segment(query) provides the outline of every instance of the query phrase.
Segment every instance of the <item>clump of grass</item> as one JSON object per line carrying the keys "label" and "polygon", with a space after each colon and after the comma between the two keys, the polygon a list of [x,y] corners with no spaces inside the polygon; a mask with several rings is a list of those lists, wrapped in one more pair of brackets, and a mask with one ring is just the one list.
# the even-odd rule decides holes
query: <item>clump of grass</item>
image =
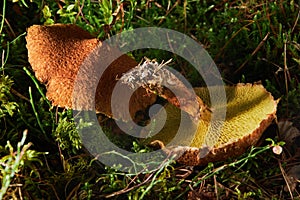
{"label": "clump of grass", "polygon": [[63,150],[67,150],[73,153],[74,154],[76,154],[78,150],[79,150],[82,148],[81,139],[76,128],[75,123],[69,120],[68,117],[64,117],[60,115],[59,118],[56,129],[53,133],[54,137],[58,143],[62,151]]}
{"label": "clump of grass", "polygon": [[[31,143],[25,144],[27,134],[27,130],[24,130],[22,138],[20,142],[18,142],[16,152],[10,142],[8,141],[4,148],[0,145],[1,152],[0,152],[2,156],[0,160],[0,166],[1,178],[2,186],[0,190],[0,199],[5,198],[17,197],[22,198],[23,188],[22,190],[23,182],[21,177],[17,178],[15,176],[21,172],[25,167],[30,168],[29,173],[38,173],[38,172],[34,165],[35,162],[42,166],[42,161],[38,158],[41,153],[34,150],[29,150]],[[2,155],[7,152],[5,151],[9,151],[7,155]]]}
{"label": "clump of grass", "polygon": [[13,84],[13,81],[7,76],[1,76],[0,83],[0,100],[1,104],[0,109],[0,119],[3,118],[5,118],[7,115],[12,116],[16,111],[18,106],[16,102],[9,101],[10,98],[12,94],[11,93],[11,88]]}

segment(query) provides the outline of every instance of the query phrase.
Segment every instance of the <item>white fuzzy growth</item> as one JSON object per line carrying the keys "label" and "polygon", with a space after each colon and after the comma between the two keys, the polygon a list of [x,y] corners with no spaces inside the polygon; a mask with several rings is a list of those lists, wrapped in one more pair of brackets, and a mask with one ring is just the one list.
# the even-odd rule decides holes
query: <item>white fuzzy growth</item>
{"label": "white fuzzy growth", "polygon": [[123,75],[120,80],[123,83],[128,85],[133,89],[134,89],[141,86],[144,87],[148,87],[150,88],[157,87],[159,88],[163,86],[163,83],[166,77],[169,77],[171,72],[167,70],[163,70],[162,67],[169,63],[171,60],[167,61],[169,62],[163,63],[163,62],[160,64],[154,60],[151,60],[147,59],[141,64],[140,64],[128,72],[124,74]]}

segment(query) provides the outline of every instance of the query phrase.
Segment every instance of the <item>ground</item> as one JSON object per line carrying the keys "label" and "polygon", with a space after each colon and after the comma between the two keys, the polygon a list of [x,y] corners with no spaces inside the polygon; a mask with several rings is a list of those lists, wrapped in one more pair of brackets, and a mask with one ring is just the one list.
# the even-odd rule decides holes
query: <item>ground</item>
{"label": "ground", "polygon": [[[174,1],[111,1],[107,0],[97,1],[52,1],[2,0],[0,35],[2,55],[0,85],[0,163],[2,186],[0,192],[0,199],[42,199],[103,199],[104,197],[114,199],[292,199],[299,198],[299,142],[300,114],[300,27],[299,22],[300,6],[298,1],[232,1],[214,0],[197,2],[192,0]],[[276,100],[280,98],[277,113],[277,120],[267,129],[256,147],[248,149],[242,156],[202,166],[191,167],[168,161],[162,163],[159,168],[147,173],[129,174],[101,164],[90,155],[81,144],[73,119],[72,111],[68,109],[53,107],[46,97],[46,87],[37,80],[28,61],[25,37],[27,28],[34,24],[55,24],[53,23],[76,24],[89,32],[98,39],[103,40],[121,32],[135,28],[152,26],[172,29],[188,35],[204,47],[217,65],[225,84],[252,83],[260,81]],[[145,56],[159,61],[173,59],[172,67],[185,76],[194,87],[205,85],[198,73],[183,59],[169,52],[142,49],[128,53],[138,62]],[[137,152],[152,151],[134,138],[114,133],[114,129],[107,128],[106,133],[119,146]],[[281,146],[284,150],[280,153]]]}

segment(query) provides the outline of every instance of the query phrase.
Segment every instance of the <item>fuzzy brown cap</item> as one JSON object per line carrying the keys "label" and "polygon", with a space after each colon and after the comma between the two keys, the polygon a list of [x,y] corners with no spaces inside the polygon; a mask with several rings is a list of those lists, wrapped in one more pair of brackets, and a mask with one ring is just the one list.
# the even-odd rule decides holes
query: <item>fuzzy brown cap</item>
{"label": "fuzzy brown cap", "polygon": [[[83,62],[91,53],[95,49],[103,44],[87,32],[75,25],[69,24],[56,24],[47,26],[38,25],[34,25],[28,28],[28,33],[26,37],[29,61],[33,69],[38,80],[47,85],[47,98],[51,101],[54,106],[72,108],[72,102],[74,82],[80,66]],[[97,109],[95,110],[108,116],[127,121],[128,119],[123,119],[123,116],[112,116],[110,101],[112,92],[117,81],[115,77],[121,77],[123,73],[136,66],[136,61],[126,55],[122,55],[110,65],[102,75],[98,85],[95,97],[95,108],[89,108],[81,107],[76,109],[89,110]],[[129,112],[133,118],[138,111],[143,111],[156,100],[156,96],[148,94],[144,89],[140,88],[134,92],[130,100]],[[129,92],[130,88],[124,86],[124,93]],[[79,105],[86,105],[84,101]],[[88,82],[90,77],[85,77]],[[93,97],[87,97],[87,99]]]}

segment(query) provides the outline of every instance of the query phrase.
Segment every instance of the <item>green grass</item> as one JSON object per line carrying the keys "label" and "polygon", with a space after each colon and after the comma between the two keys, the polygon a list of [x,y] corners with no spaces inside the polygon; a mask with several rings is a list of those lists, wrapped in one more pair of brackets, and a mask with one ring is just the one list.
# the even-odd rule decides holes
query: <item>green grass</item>
{"label": "green grass", "polygon": [[[284,146],[284,154],[276,155],[271,151],[280,139],[280,135],[276,130],[271,128],[266,131],[266,137],[271,137],[272,141],[264,142],[258,147],[252,148],[239,158],[192,168],[165,161],[158,169],[148,173],[132,174],[120,172],[112,168],[103,166],[85,151],[76,132],[71,111],[53,107],[45,96],[46,88],[36,80],[28,62],[25,38],[26,28],[34,24],[75,23],[100,39],[104,39],[120,32],[140,27],[153,26],[168,28],[187,34],[204,46],[218,66],[226,84],[261,81],[275,98],[281,98],[278,108],[278,119],[286,119],[292,121],[296,127],[300,128],[300,28],[299,22],[300,6],[298,1],[223,1],[219,0],[199,1],[188,0],[178,1],[111,1],[107,0],[97,1],[50,1],[3,0],[2,5],[0,31],[1,52],[0,83],[0,153],[1,184],[0,198],[27,199],[101,199],[108,197],[115,199],[184,199],[188,197],[228,199],[289,199],[299,197],[297,188],[289,191],[283,188],[287,185],[285,173],[299,162],[288,146]],[[173,67],[186,76],[194,86],[199,86],[200,77],[187,62],[176,55],[155,50],[141,50],[132,52],[132,56],[138,61],[144,57],[155,58],[159,61],[172,57],[174,61]],[[121,139],[111,135],[112,139],[128,141],[125,146],[135,152],[150,150],[134,140]]]}

